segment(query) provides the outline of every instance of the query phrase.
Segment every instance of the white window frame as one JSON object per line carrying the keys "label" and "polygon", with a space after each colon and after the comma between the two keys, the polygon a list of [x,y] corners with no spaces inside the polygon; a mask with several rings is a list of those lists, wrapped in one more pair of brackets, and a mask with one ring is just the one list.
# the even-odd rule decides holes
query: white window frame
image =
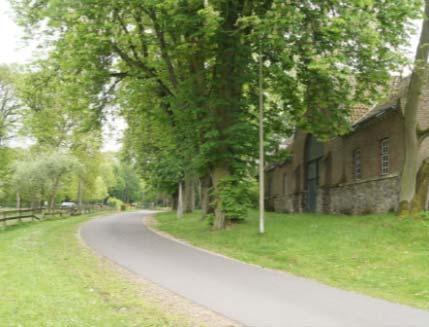
{"label": "white window frame", "polygon": [[381,176],[389,175],[390,171],[390,140],[389,138],[385,138],[380,141],[380,172]]}

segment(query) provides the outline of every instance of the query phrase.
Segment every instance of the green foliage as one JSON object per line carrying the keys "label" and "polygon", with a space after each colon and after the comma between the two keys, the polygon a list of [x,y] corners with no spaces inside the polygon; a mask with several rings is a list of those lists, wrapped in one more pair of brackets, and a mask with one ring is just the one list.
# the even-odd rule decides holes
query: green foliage
{"label": "green foliage", "polygon": [[36,204],[36,206],[48,199],[51,206],[55,203],[58,193],[65,185],[73,173],[77,172],[81,167],[77,159],[70,155],[62,153],[40,153],[38,155],[14,162],[14,170],[13,179],[14,191],[19,193],[22,199],[28,203]]}
{"label": "green foliage", "polygon": [[288,149],[280,149],[275,152],[267,156],[267,161],[271,163],[282,163],[292,159],[292,154],[290,150]]}
{"label": "green foliage", "polygon": [[114,166],[114,174],[116,178],[115,184],[110,187],[109,191],[109,195],[117,198],[126,203],[131,203],[135,202],[140,201],[142,197],[141,186],[140,178],[135,171],[129,164],[123,162],[118,165]]}
{"label": "green foliage", "polygon": [[243,179],[231,176],[223,179],[219,185],[218,193],[215,199],[221,199],[222,203],[223,210],[225,214],[225,218],[230,221],[236,221],[243,220],[246,218],[248,211],[252,204],[252,199],[253,199],[251,190],[255,182],[247,179]]}
{"label": "green foliage", "polygon": [[16,95],[16,75],[18,74],[17,70],[7,66],[0,65],[0,148],[5,146],[7,141],[16,134],[20,116],[22,112],[22,106]]}
{"label": "green foliage", "polygon": [[4,198],[6,194],[6,190],[10,173],[9,164],[10,166],[10,152],[8,148],[6,148],[0,147],[0,201]]}
{"label": "green foliage", "polygon": [[[221,166],[234,179],[251,174],[257,155],[258,56],[262,56],[265,99],[265,113],[266,136],[270,154],[276,152],[285,134],[298,126],[322,138],[344,133],[349,129],[348,113],[355,104],[373,103],[392,72],[404,63],[403,49],[412,29],[411,21],[419,16],[421,0],[326,1],[322,0],[290,1],[277,0],[241,2],[234,0],[187,1],[159,0],[125,1],[41,1],[13,0],[14,6],[21,23],[36,36],[40,33],[54,35],[50,40],[51,51],[50,58],[44,64],[55,77],[52,90],[58,89],[59,98],[40,96],[42,107],[61,112],[64,103],[70,113],[84,113],[82,121],[97,125],[100,121],[102,108],[113,102],[120,106],[129,126],[125,140],[128,159],[135,161],[147,181],[153,188],[174,194],[185,173],[200,176],[208,176]],[[45,140],[42,123],[35,120],[31,126],[32,133]],[[44,119],[51,121],[55,131],[68,119],[53,120],[49,111]],[[36,81],[49,79],[51,75],[42,74]],[[234,214],[240,215],[241,210],[233,210]]]}
{"label": "green foliage", "polygon": [[117,209],[121,209],[124,204],[123,203],[121,200],[114,197],[109,197],[107,201],[107,203],[108,205]]}
{"label": "green foliage", "polygon": [[25,127],[22,133],[35,139],[39,148],[45,149],[66,149],[78,152],[92,152],[101,146],[101,132],[98,113],[94,106],[94,100],[81,85],[72,84],[64,75],[58,73],[57,64],[53,58],[37,65],[23,74],[17,88],[18,95],[28,110],[25,111],[24,120]]}

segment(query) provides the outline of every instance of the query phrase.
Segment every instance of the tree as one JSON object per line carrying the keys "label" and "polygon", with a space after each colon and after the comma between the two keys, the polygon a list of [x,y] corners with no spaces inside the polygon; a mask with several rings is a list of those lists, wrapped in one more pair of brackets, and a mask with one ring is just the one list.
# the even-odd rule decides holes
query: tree
{"label": "tree", "polygon": [[428,64],[429,48],[429,1],[425,0],[424,19],[419,42],[415,58],[414,68],[412,73],[404,110],[405,153],[404,164],[400,182],[400,200],[398,212],[400,216],[412,216],[424,210],[426,202],[429,183],[429,158],[422,158],[419,160],[420,147],[429,135],[429,128],[423,130],[421,126],[428,125],[423,122],[418,122],[417,117],[423,89],[428,86],[428,76],[429,68]]}
{"label": "tree", "polygon": [[348,109],[356,103],[371,102],[376,95],[377,87],[387,81],[390,71],[395,70],[401,61],[398,52],[409,36],[410,22],[419,9],[420,0],[388,0],[331,1],[319,0],[291,1],[275,0],[253,1],[221,0],[204,1],[200,0],[159,0],[68,2],[15,0],[15,7],[22,21],[35,31],[39,22],[48,22],[48,31],[57,36],[52,42],[52,57],[56,58],[61,75],[72,85],[81,83],[87,86],[86,93],[92,92],[94,101],[101,92],[115,94],[121,89],[136,99],[143,93],[151,95],[162,115],[163,128],[157,130],[159,138],[166,131],[170,132],[178,148],[173,165],[180,164],[182,174],[177,174],[176,185],[195,173],[201,178],[210,177],[214,195],[215,229],[223,228],[233,213],[228,211],[229,201],[226,197],[239,179],[245,180],[253,169],[257,152],[257,121],[256,117],[258,64],[254,57],[262,45],[263,65],[266,86],[278,99],[267,103],[267,125],[275,125],[284,113],[293,118],[294,123],[321,137],[345,132],[349,126],[347,122]]}
{"label": "tree", "polygon": [[140,179],[130,164],[122,163],[114,167],[115,174],[116,178],[116,182],[109,190],[109,195],[110,195],[121,200],[125,203],[133,203],[138,201],[142,199],[141,192],[141,183]]}
{"label": "tree", "polygon": [[64,186],[65,179],[75,172],[79,169],[79,163],[75,157],[62,153],[41,153],[29,160],[28,159],[15,162],[15,166],[13,179],[13,183],[23,199],[27,199],[31,203],[32,207],[37,206],[45,200],[48,200],[49,209],[54,209],[58,193]]}
{"label": "tree", "polygon": [[12,137],[11,133],[16,126],[20,112],[21,106],[16,96],[16,95],[13,77],[14,72],[10,68],[6,66],[0,66],[0,147],[4,147],[6,141]]}
{"label": "tree", "polygon": [[18,94],[28,109],[25,114],[24,123],[26,135],[34,139],[35,143],[31,148],[32,152],[58,152],[67,154],[79,160],[79,168],[76,172],[76,175],[63,190],[67,190],[67,197],[76,199],[79,205],[88,200],[95,200],[94,195],[100,193],[100,170],[103,160],[100,150],[102,145],[102,135],[100,122],[102,118],[96,105],[93,101],[93,94],[86,92],[82,85],[75,85],[67,81],[66,77],[59,74],[56,68],[57,63],[54,57],[46,61],[38,63],[25,73],[18,88]]}

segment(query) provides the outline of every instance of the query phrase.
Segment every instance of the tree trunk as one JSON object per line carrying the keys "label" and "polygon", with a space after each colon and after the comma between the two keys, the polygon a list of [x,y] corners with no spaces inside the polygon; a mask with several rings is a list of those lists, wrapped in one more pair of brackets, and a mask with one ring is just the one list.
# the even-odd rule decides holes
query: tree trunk
{"label": "tree trunk", "polygon": [[81,210],[82,206],[82,200],[83,188],[83,184],[82,179],[79,179],[78,186],[78,192],[77,196],[78,200],[78,205],[79,211]]}
{"label": "tree trunk", "polygon": [[412,201],[411,209],[410,211],[411,215],[415,215],[425,210],[426,208],[428,195],[429,185],[429,157],[421,165],[417,175],[415,195]]}
{"label": "tree trunk", "polygon": [[182,217],[183,219],[183,199],[182,182],[179,183],[178,193],[178,197],[177,212],[177,218],[181,219]]}
{"label": "tree trunk", "polygon": [[53,210],[55,206],[55,202],[58,188],[60,177],[57,177],[54,182],[54,183],[50,199],[50,203],[49,207],[52,211]]}
{"label": "tree trunk", "polygon": [[210,203],[209,194],[211,184],[211,180],[210,176],[206,176],[201,179],[201,184],[200,182],[201,188],[200,203],[202,212],[201,219],[204,219],[207,215],[209,211],[209,201]]}
{"label": "tree trunk", "polygon": [[212,179],[214,191],[216,195],[215,198],[214,211],[215,217],[213,227],[215,230],[219,230],[225,228],[226,220],[225,214],[223,206],[223,199],[220,193],[220,186],[222,181],[227,177],[231,175],[230,170],[223,166],[219,165],[212,170]]}
{"label": "tree trunk", "polygon": [[172,201],[171,199],[172,205],[172,209],[175,211],[177,211],[178,207],[178,191],[176,191],[172,196]]}
{"label": "tree trunk", "polygon": [[192,204],[193,181],[192,174],[189,172],[185,172],[184,188],[183,197],[183,209],[184,213],[190,213],[193,211]]}
{"label": "tree trunk", "polygon": [[196,206],[196,185],[195,180],[193,180],[191,186],[191,212],[193,212],[195,210]]}
{"label": "tree trunk", "polygon": [[412,203],[416,193],[416,185],[418,166],[417,168],[419,149],[417,115],[420,97],[426,81],[425,74],[429,52],[429,20],[429,0],[425,0],[425,18],[423,24],[419,43],[415,59],[415,66],[411,78],[407,95],[407,99],[404,112],[405,153],[404,164],[401,176],[400,185],[400,201],[398,211],[399,216],[409,216],[416,210],[412,208]]}
{"label": "tree trunk", "polygon": [[18,209],[18,211],[21,207],[21,200],[20,193],[18,192],[16,192],[16,209]]}

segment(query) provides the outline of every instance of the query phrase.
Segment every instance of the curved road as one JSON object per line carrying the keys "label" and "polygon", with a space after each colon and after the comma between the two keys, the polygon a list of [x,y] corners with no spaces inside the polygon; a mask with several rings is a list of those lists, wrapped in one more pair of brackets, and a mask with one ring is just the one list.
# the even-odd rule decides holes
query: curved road
{"label": "curved road", "polygon": [[131,213],[118,214],[92,220],[81,227],[81,234],[86,243],[100,254],[108,258],[138,275],[214,311],[248,326],[275,327],[299,326],[335,327],[383,327],[429,326],[429,312],[329,287],[310,280],[249,265],[208,253],[163,237],[147,229],[143,223],[143,217],[150,213],[144,211]]}

